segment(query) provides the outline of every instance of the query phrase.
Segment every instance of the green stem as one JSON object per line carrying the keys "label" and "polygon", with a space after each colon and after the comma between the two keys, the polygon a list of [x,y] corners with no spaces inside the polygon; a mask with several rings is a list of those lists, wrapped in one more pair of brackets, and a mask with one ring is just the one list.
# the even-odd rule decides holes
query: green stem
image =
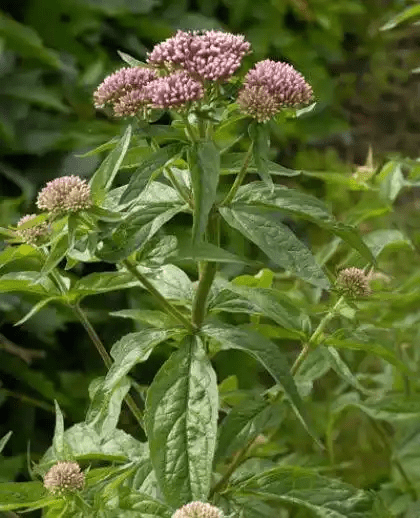
{"label": "green stem", "polygon": [[245,177],[252,157],[253,147],[253,142],[251,142],[245,157],[244,161],[240,170],[229,192],[223,201],[222,200],[221,206],[227,205],[232,201],[243,181]]}
{"label": "green stem", "polygon": [[[108,370],[112,367],[112,360],[95,330],[83,309],[77,304],[72,306],[71,306],[75,314],[88,334],[91,340],[95,346],[103,361]],[[124,399],[131,412],[141,427],[143,427],[143,422],[142,413],[129,393],[127,394]]]}
{"label": "green stem", "polygon": [[217,263],[213,262],[204,262],[200,274],[199,282],[197,288],[193,303],[192,312],[192,322],[195,327],[199,329],[203,322],[206,312],[206,301],[217,270]]}
{"label": "green stem", "polygon": [[295,375],[299,368],[310,353],[312,349],[318,345],[318,340],[327,325],[337,312],[345,297],[341,296],[335,304],[323,318],[317,327],[314,332],[306,343],[294,363],[291,369],[292,375]]}
{"label": "green stem", "polygon": [[152,295],[156,298],[166,311],[180,323],[187,328],[190,332],[194,333],[195,329],[189,320],[174,306],[163,296],[143,274],[137,269],[136,265],[126,258],[123,263],[126,268],[133,276],[137,278],[140,282],[149,292]]}
{"label": "green stem", "polygon": [[[409,493],[413,501],[417,501],[418,497],[417,492],[399,459],[397,457],[393,457],[392,459],[404,482],[406,487],[407,492]],[[393,445],[381,423],[371,418],[372,425],[378,434],[381,438],[389,453],[390,457],[392,457],[393,451]]]}
{"label": "green stem", "polygon": [[[199,329],[201,327],[206,314],[207,299],[217,271],[217,262],[211,261],[205,261],[199,264],[199,280],[192,307],[192,322],[195,327]],[[220,223],[219,214],[215,212],[211,212],[208,220],[206,236],[209,242],[218,244],[220,237]]]}
{"label": "green stem", "polygon": [[246,444],[235,456],[233,460],[222,477],[210,490],[209,496],[209,500],[217,493],[224,489],[228,483],[230,478],[235,471],[243,461],[252,447],[254,443],[254,439],[246,443]]}

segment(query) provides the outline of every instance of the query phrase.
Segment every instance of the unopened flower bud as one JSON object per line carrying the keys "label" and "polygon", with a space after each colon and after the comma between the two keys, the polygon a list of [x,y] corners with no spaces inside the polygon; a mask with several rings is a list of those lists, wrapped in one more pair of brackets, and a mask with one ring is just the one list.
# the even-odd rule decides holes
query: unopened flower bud
{"label": "unopened flower bud", "polygon": [[238,98],[238,104],[243,112],[260,122],[265,122],[269,120],[277,114],[279,110],[279,105],[275,98],[270,94],[264,86],[247,86],[240,91]]}
{"label": "unopened flower bud", "polygon": [[366,297],[370,295],[372,291],[368,282],[372,279],[363,270],[355,267],[352,267],[341,270],[337,278],[336,286],[339,292],[344,295],[351,298],[357,298]]}
{"label": "unopened flower bud", "polygon": [[172,516],[172,518],[223,518],[223,514],[220,509],[208,503],[204,503],[199,501],[195,501],[185,505],[177,510]]}
{"label": "unopened flower bud", "polygon": [[37,199],[37,205],[39,209],[47,211],[54,215],[58,215],[88,209],[92,204],[90,187],[86,181],[77,176],[72,175],[58,178],[49,182],[40,192]]}
{"label": "unopened flower bud", "polygon": [[83,489],[85,481],[84,473],[82,472],[77,462],[61,461],[51,467],[44,477],[44,486],[50,493],[57,494],[62,494],[67,492],[76,491]]}
{"label": "unopened flower bud", "polygon": [[38,216],[35,214],[29,214],[24,216],[19,220],[17,224],[16,235],[26,243],[31,245],[36,246],[40,244],[49,236],[50,230],[48,223],[44,221],[36,224],[32,226],[25,228],[20,228],[26,223],[36,218]]}

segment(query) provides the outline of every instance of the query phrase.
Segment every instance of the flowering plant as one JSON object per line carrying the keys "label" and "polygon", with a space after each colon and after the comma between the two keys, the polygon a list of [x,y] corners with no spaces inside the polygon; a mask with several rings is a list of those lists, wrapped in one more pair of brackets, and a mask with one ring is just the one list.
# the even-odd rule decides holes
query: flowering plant
{"label": "flowering plant", "polygon": [[[31,292],[39,299],[21,323],[52,302],[66,305],[81,322],[108,369],[105,376],[90,384],[90,404],[84,421],[65,429],[62,411],[56,404],[56,426],[52,446],[33,470],[35,482],[0,485],[0,510],[44,508],[44,517],[80,516],[173,518],[274,517],[284,508],[337,518],[371,516],[377,503],[373,494],[320,473],[317,468],[276,461],[281,452],[263,447],[287,420],[311,439],[310,448],[321,459],[326,449],[332,456],[331,434],[309,416],[306,402],[315,381],[330,370],[363,395],[372,391],[351,374],[338,348],[371,351],[368,328],[358,343],[327,331],[334,318],[350,318],[371,295],[379,243],[364,240],[356,227],[336,220],[326,206],[313,196],[273,181],[273,176],[292,177],[300,173],[281,167],[270,159],[269,125],[306,112],[314,96],[308,81],[289,64],[268,60],[257,63],[243,78],[239,66],[252,49],[243,37],[215,31],[195,33],[181,32],[154,47],[146,64],[127,57],[130,65],[108,76],[93,95],[97,109],[111,108],[112,115],[129,118],[124,134],[95,151],[111,150],[89,182],[74,174],[50,181],[37,196],[38,215],[24,216],[14,229],[4,230],[13,251],[1,260],[11,262],[28,253],[39,267],[30,271],[4,274],[0,279],[2,290]],[[108,352],[82,306],[84,297],[125,289],[145,290],[150,296],[150,306],[126,309],[123,316],[135,320],[138,330],[121,337]],[[237,350],[268,373],[256,390],[240,390],[232,380],[218,384],[214,364],[218,356]],[[286,218],[304,219],[335,236],[322,257],[316,257],[291,229]],[[148,387],[143,388],[129,374],[136,365],[146,361],[162,343],[172,350]],[[251,260],[226,246],[227,235],[239,233],[259,250]],[[117,427],[123,401],[138,424],[138,434],[135,438]],[[359,266],[348,264],[337,273],[328,272],[322,265],[339,249]],[[375,344],[375,356],[407,372],[406,366],[391,350]],[[327,300],[325,313],[311,321],[305,311],[305,292],[314,305]],[[76,277],[77,265],[100,262],[109,265],[107,271]],[[188,223],[188,235],[171,233],[173,221],[180,216]],[[222,269],[227,265],[242,265],[250,273],[235,278]],[[287,293],[290,282],[303,286],[301,299]],[[292,361],[284,349],[285,341],[300,346]],[[232,313],[252,316],[233,325],[227,317]],[[155,122],[168,111],[172,122],[162,126]],[[242,140],[249,143],[247,151],[236,151]],[[233,124],[238,129],[234,137],[225,130]],[[261,179],[245,183],[248,174],[258,175]],[[128,183],[123,183],[126,169],[132,171]],[[231,183],[224,182],[224,175],[235,175]]]}

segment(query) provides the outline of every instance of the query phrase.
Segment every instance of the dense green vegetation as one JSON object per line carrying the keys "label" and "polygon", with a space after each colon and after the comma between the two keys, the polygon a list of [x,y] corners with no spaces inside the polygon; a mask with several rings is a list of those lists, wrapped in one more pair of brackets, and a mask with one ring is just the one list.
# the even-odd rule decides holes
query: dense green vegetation
{"label": "dense green vegetation", "polygon": [[[0,482],[39,480],[55,460],[78,460],[84,469],[89,468],[86,502],[101,501],[90,516],[167,516],[188,499],[207,499],[234,516],[257,517],[416,517],[420,513],[418,339],[420,226],[418,219],[420,117],[418,95],[418,4],[393,0],[292,0],[288,1],[200,0],[191,3],[171,0],[31,0],[1,4],[0,20],[0,223],[4,240],[0,246],[0,437],[4,437],[0,469]],[[93,108],[92,94],[101,81],[132,56],[143,62],[155,44],[173,35],[174,31],[215,28],[245,35],[254,50],[244,59],[239,78],[257,61],[267,58],[292,63],[314,88],[316,106],[306,112],[285,111],[261,129],[248,131],[249,120],[241,116],[214,121],[214,147],[186,140],[183,122],[165,114],[148,128],[137,120],[114,118],[110,112]],[[172,390],[187,359],[211,378],[211,407],[195,409],[205,422],[215,423],[216,373],[219,399],[219,433],[213,469],[199,457],[199,469],[211,486],[210,496],[200,487],[188,493],[178,479],[163,479],[159,452],[168,439],[154,434],[153,416],[165,395]],[[72,174],[90,180],[97,209],[84,216],[54,221],[51,245],[44,250],[13,240],[13,228],[22,215],[34,212],[37,192],[51,179]],[[77,516],[59,500],[52,502],[39,482],[23,486],[0,486],[0,509],[9,512],[51,504],[45,516]],[[194,184],[191,211],[160,186],[172,180],[162,169],[175,156],[174,168],[220,176],[218,186]],[[217,263],[218,272],[208,300],[208,316],[199,339],[179,332],[184,320],[203,323],[195,293],[200,270]],[[361,299],[341,298],[334,284],[341,269],[355,266],[371,274],[372,295]],[[128,258],[139,265],[171,303],[168,314],[121,262]],[[252,142],[255,151],[239,196],[215,211],[227,194]],[[108,372],[92,343],[92,324],[114,361],[104,385],[97,379]],[[144,447],[147,432],[161,493],[141,478],[153,472]],[[157,391],[148,396],[149,421],[141,428],[136,407],[143,413],[148,386]],[[224,91],[226,103],[233,102],[240,79]],[[156,234],[146,226],[165,211],[174,212],[160,220]],[[146,202],[143,190],[151,173],[155,184]],[[58,292],[51,274],[72,285]],[[209,212],[208,243],[200,245]],[[201,339],[212,363],[202,360]],[[131,382],[131,400],[120,408]],[[269,227],[272,242],[260,238]],[[221,227],[214,238],[213,217]],[[155,375],[165,362],[166,376]],[[203,432],[216,441],[211,426]],[[310,355],[299,356],[309,343]],[[201,189],[216,196],[208,200]]]}

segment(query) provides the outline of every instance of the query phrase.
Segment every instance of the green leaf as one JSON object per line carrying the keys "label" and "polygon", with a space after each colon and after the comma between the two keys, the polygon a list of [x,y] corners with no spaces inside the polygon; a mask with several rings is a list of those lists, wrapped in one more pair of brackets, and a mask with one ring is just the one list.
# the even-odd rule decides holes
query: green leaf
{"label": "green leaf", "polygon": [[53,441],[53,447],[55,455],[57,459],[65,460],[65,456],[66,452],[65,450],[64,435],[64,418],[60,408],[57,402],[58,401],[54,401],[55,405],[56,420]]}
{"label": "green leaf", "polygon": [[124,219],[109,238],[105,238],[97,252],[97,256],[104,261],[113,263],[121,260],[127,257],[139,249],[158,232],[160,228],[177,214],[186,209],[185,205],[171,203],[151,203],[131,214]]}
{"label": "green leaf", "polygon": [[299,277],[317,286],[328,289],[330,285],[327,278],[308,249],[293,233],[289,228],[282,224],[280,215],[274,212],[262,211],[257,208],[243,206],[233,209],[225,207],[219,209],[223,217],[229,225],[238,230],[246,237],[257,245],[270,259],[283,268],[292,272]]}
{"label": "green leaf", "polygon": [[407,396],[403,394],[392,394],[383,397],[378,400],[377,397],[368,399],[360,403],[354,402],[348,403],[351,405],[359,408],[368,415],[374,419],[394,422],[408,420],[415,420],[420,418],[420,402],[418,396]]}
{"label": "green leaf", "polygon": [[170,337],[173,331],[167,330],[145,329],[137,333],[132,333],[125,336],[113,345],[111,352],[114,362],[108,372],[102,384],[95,391],[86,418],[86,423],[93,427],[102,436],[115,428],[116,423],[113,418],[109,419],[108,415],[110,411],[111,399],[114,391],[118,388],[123,389],[119,386],[126,375],[135,365],[141,362],[145,362],[149,357],[156,345],[164,341]]}
{"label": "green leaf", "polygon": [[69,245],[69,236],[66,234],[55,241],[41,270],[41,274],[46,275],[52,271],[61,261],[65,256],[67,252]]}
{"label": "green leaf", "polygon": [[147,392],[145,423],[149,442],[151,458],[160,487],[168,503],[177,507],[194,500],[207,501],[211,481],[212,465],[216,442],[218,407],[218,397],[216,375],[206,355],[200,337],[186,337],[179,350],[172,354],[159,371]]}
{"label": "green leaf", "polygon": [[60,68],[62,66],[57,54],[53,51],[44,47],[41,39],[37,33],[31,28],[16,21],[0,12],[0,36],[6,39],[8,47],[18,52],[23,56],[28,57],[35,58],[48,65],[55,68]]}
{"label": "green leaf", "polygon": [[[107,461],[120,463],[129,460],[137,462],[140,460],[148,459],[148,449],[146,444],[137,440],[122,430],[115,430],[110,434],[105,437],[101,437],[95,429],[85,423],[79,423],[64,431],[64,440],[70,456],[80,461]],[[49,448],[42,459],[41,466],[47,469],[52,464],[60,460],[55,457],[53,448]]]}
{"label": "green leaf", "polygon": [[192,185],[194,197],[193,227],[192,232],[192,238],[193,244],[199,243],[205,231],[209,214],[216,198],[217,188],[219,180],[220,168],[220,155],[218,150],[213,142],[204,141],[193,145],[189,155],[189,159]]}
{"label": "green leaf", "polygon": [[95,173],[90,181],[91,192],[94,202],[99,206],[104,199],[106,194],[110,189],[114,179],[120,167],[128,148],[130,142],[132,129],[130,124],[126,130],[120,141],[102,163],[98,170]]}
{"label": "green leaf", "polygon": [[399,162],[390,161],[381,169],[376,178],[381,181],[379,194],[381,199],[386,202],[394,202],[401,190],[405,185],[405,179],[402,172],[401,165]]}
{"label": "green leaf", "polygon": [[375,261],[369,249],[363,241],[357,229],[339,222],[334,218],[323,203],[318,199],[299,191],[282,186],[275,185],[273,191],[260,182],[253,182],[241,187],[238,191],[230,208],[236,210],[238,209],[243,210],[243,205],[255,207],[260,210],[271,210],[276,209],[286,214],[309,220],[330,231],[341,238],[370,262]]}
{"label": "green leaf", "polygon": [[218,322],[214,323],[212,322],[203,326],[202,330],[203,334],[213,339],[220,344],[222,350],[237,349],[245,352],[261,363],[283,389],[291,404],[296,414],[312,437],[319,443],[308,419],[304,405],[299,395],[288,365],[287,359],[276,345],[262,335],[249,329],[243,329]]}
{"label": "green leaf", "polygon": [[273,320],[279,325],[285,328],[296,332],[297,337],[303,338],[304,334],[302,330],[303,322],[307,319],[300,310],[289,297],[276,290],[264,288],[248,288],[244,286],[238,286],[234,284],[227,284],[225,289],[229,290],[245,298],[255,305],[263,315],[265,315]]}
{"label": "green leaf", "polygon": [[10,438],[13,432],[11,431],[8,432],[8,433],[3,436],[0,440],[0,453],[2,452]]}
{"label": "green leaf", "polygon": [[321,476],[312,470],[294,466],[281,466],[268,471],[234,483],[228,491],[236,497],[262,500],[266,502],[291,504],[311,511],[314,515],[320,518],[365,518],[370,515],[374,504],[372,495],[338,480]]}
{"label": "green leaf", "polygon": [[391,350],[380,344],[375,342],[357,342],[353,340],[344,340],[336,338],[333,336],[325,339],[324,343],[339,349],[345,349],[365,351],[370,354],[378,356],[407,374],[413,374],[404,363],[396,356],[395,351]]}
{"label": "green leaf", "polygon": [[371,251],[374,257],[376,258],[380,255],[383,250],[389,246],[402,246],[400,245],[407,246],[413,248],[411,241],[400,231],[395,229],[385,230],[379,229],[381,230],[376,230],[364,236],[364,241]]}
{"label": "green leaf", "polygon": [[172,262],[177,261],[184,261],[188,260],[199,261],[203,261],[227,263],[235,263],[251,265],[256,263],[250,260],[245,257],[241,257],[210,243],[203,242],[195,244],[187,243],[181,241],[177,249],[168,255],[167,260]]}
{"label": "green leaf", "polygon": [[117,50],[118,55],[122,58],[121,59],[131,67],[134,67],[145,66],[145,62],[140,61],[128,54],[124,52]]}
{"label": "green leaf", "polygon": [[242,448],[258,436],[268,424],[274,412],[273,405],[269,402],[260,397],[253,399],[247,399],[235,406],[224,419],[219,431],[218,443],[215,457],[216,461],[230,456]]}
{"label": "green leaf", "polygon": [[112,316],[132,319],[155,327],[164,329],[165,328],[174,327],[177,323],[171,316],[162,311],[153,310],[127,309],[125,310],[120,310],[115,312],[111,312],[110,315]]}
{"label": "green leaf", "polygon": [[42,257],[38,250],[31,246],[26,244],[21,244],[23,245],[11,247],[11,246],[7,248],[0,253],[0,269],[11,262],[18,261],[22,259],[35,259],[41,261]]}
{"label": "green leaf", "polygon": [[41,278],[38,272],[28,271],[30,272],[11,272],[0,277],[0,292],[23,292],[37,294],[43,296],[59,296],[60,294],[54,284],[49,279]]}
{"label": "green leaf", "polygon": [[22,482],[20,483],[0,483],[0,511],[4,511],[16,509],[34,508],[44,507],[55,501],[52,497],[46,495],[46,491],[41,482]]}
{"label": "green leaf", "polygon": [[67,296],[77,299],[92,295],[125,289],[137,286],[138,282],[129,272],[102,272],[100,273],[94,273],[87,275],[76,282],[69,292]]}
{"label": "green leaf", "polygon": [[360,384],[356,377],[352,373],[350,369],[347,365],[342,359],[336,349],[332,347],[322,347],[322,344],[320,348],[323,355],[325,356],[331,367],[336,373],[340,377],[345,381],[363,393],[368,394],[373,392],[368,390]]}
{"label": "green leaf", "polygon": [[136,199],[143,191],[149,182],[152,174],[161,169],[177,158],[182,152],[184,145],[180,143],[173,143],[159,149],[147,157],[133,174],[130,178],[129,184],[123,193],[120,199],[120,204],[128,203]]}
{"label": "green leaf", "polygon": [[91,401],[91,405],[87,413],[85,421],[87,425],[92,426],[97,432],[101,438],[105,438],[109,436],[115,431],[120,417],[122,401],[130,389],[131,382],[127,377],[123,377],[119,382],[115,383],[109,391],[108,395],[104,397],[104,390],[107,390],[104,386],[104,377],[93,379],[89,387],[89,392]]}
{"label": "green leaf", "polygon": [[383,31],[389,30],[404,22],[417,18],[420,19],[420,5],[414,5],[408,7],[404,10],[399,13],[379,29]]}
{"label": "green leaf", "polygon": [[146,494],[142,494],[137,491],[133,491],[128,495],[120,498],[119,507],[122,509],[128,509],[133,511],[137,515],[142,518],[171,518],[172,514],[172,510],[168,506]]}
{"label": "green leaf", "polygon": [[269,130],[267,124],[256,123],[250,124],[249,131],[250,137],[253,142],[253,157],[257,170],[257,172],[269,190],[272,190],[274,186],[270,173],[269,161],[268,158],[270,146],[270,139]]}

